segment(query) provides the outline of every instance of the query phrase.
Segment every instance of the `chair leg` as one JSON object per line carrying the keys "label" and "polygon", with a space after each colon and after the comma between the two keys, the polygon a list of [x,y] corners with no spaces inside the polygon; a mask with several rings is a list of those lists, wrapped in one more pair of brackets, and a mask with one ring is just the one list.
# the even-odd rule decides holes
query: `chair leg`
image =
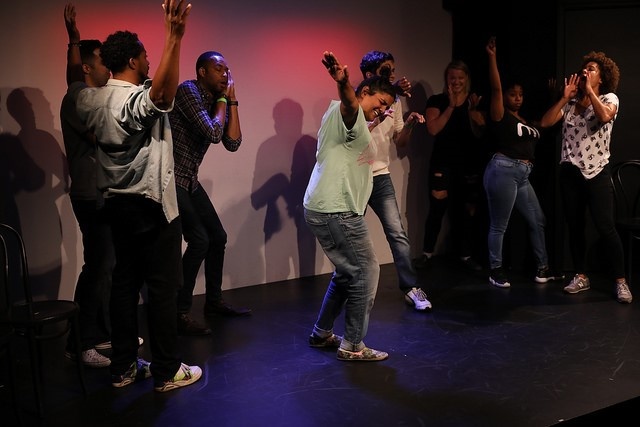
{"label": "chair leg", "polygon": [[633,250],[632,252],[634,237],[632,232],[628,232],[628,247],[627,252],[628,250],[627,259],[628,281],[628,285],[631,286],[632,284],[632,280],[633,262],[632,264],[633,256]]}
{"label": "chair leg", "polygon": [[11,343],[9,343],[6,348],[5,355],[7,359],[7,367],[6,372],[11,394],[11,398],[18,427],[23,425],[20,408],[18,402],[16,386],[17,386],[17,381],[16,377],[13,363],[14,359],[12,354]]}
{"label": "chair leg", "polygon": [[38,347],[35,336],[35,331],[29,328],[27,332],[27,337],[29,349],[34,391],[37,411],[40,417],[44,417],[43,390],[40,361],[40,357]]}
{"label": "chair leg", "polygon": [[82,359],[82,347],[80,333],[79,317],[77,312],[71,320],[72,324],[71,330],[74,336],[76,352],[76,362],[79,380],[80,382],[83,394],[86,398],[87,392],[85,380],[84,365]]}

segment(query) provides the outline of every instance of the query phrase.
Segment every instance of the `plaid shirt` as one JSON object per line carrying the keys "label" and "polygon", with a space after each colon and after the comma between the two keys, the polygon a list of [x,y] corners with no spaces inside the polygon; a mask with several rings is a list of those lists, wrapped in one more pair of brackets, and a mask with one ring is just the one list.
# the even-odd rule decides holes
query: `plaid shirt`
{"label": "plaid shirt", "polygon": [[174,108],[169,114],[174,146],[174,165],[176,185],[188,191],[192,192],[199,187],[198,176],[199,167],[211,143],[216,144],[222,142],[227,150],[233,152],[237,150],[242,142],[241,138],[235,140],[230,138],[225,134],[220,122],[214,117],[212,118],[212,107],[214,107],[215,101],[209,92],[204,89],[196,80],[188,80],[179,85],[176,96]]}

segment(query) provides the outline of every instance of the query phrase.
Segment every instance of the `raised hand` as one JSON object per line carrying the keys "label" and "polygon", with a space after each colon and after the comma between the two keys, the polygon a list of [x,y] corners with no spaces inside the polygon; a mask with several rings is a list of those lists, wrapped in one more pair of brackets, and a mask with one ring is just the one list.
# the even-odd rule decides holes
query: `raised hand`
{"label": "raised hand", "polygon": [[468,98],[468,109],[471,111],[476,110],[479,105],[482,98],[482,96],[478,96],[477,94],[473,93],[471,93]]}
{"label": "raised hand", "polygon": [[232,100],[236,100],[235,89],[235,83],[232,77],[230,70],[227,70],[228,81],[227,84],[227,88],[225,92],[225,96],[229,99]]}
{"label": "raised hand", "polygon": [[578,85],[581,77],[577,74],[572,74],[569,78],[565,78],[565,86],[563,92],[563,98],[570,99],[576,96],[578,89]]}
{"label": "raised hand", "polygon": [[396,89],[397,94],[403,96],[407,97],[411,97],[410,90],[411,92],[412,86],[410,82],[406,77],[402,77],[402,78],[395,82],[394,85]]}
{"label": "raised hand", "polygon": [[496,38],[497,37],[494,36],[490,37],[487,43],[486,48],[487,54],[490,56],[495,56],[496,54]]}
{"label": "raised hand", "polygon": [[65,24],[69,38],[69,43],[78,43],[80,40],[80,34],[76,22],[76,12],[75,7],[72,3],[65,4],[64,12],[64,16]]}
{"label": "raised hand", "polygon": [[175,36],[181,38],[184,34],[186,26],[186,20],[191,10],[192,6],[190,3],[184,6],[185,0],[165,0],[162,6],[165,13],[165,22],[167,33]]}
{"label": "raised hand", "polygon": [[347,67],[348,66],[340,64],[335,56],[332,52],[324,51],[322,62],[329,72],[329,73],[336,82],[343,84],[349,82],[349,77]]}

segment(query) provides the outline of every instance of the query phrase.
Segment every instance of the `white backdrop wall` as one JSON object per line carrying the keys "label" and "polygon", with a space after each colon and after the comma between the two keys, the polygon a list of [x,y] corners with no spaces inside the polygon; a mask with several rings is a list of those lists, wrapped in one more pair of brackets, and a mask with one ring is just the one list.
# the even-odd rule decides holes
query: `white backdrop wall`
{"label": "white backdrop wall", "polygon": [[[313,159],[318,125],[330,99],[336,98],[336,86],[320,62],[323,50],[331,50],[350,68],[353,85],[362,80],[358,65],[363,54],[373,49],[393,52],[398,76],[406,76],[414,83],[414,97],[405,101],[404,108],[424,112],[425,98],[442,89],[442,71],[451,58],[451,19],[439,0],[413,0],[356,2],[327,0],[321,2],[242,0],[227,2],[195,0],[184,40],[180,65],[180,81],[194,78],[195,58],[204,51],[217,50],[225,55],[235,80],[244,142],[237,153],[226,152],[221,145],[210,148],[201,167],[200,180],[211,197],[228,234],[223,290],[329,272],[333,269],[314,240],[305,247],[306,229],[296,227],[301,197]],[[43,296],[71,298],[82,263],[82,241],[67,194],[67,175],[58,109],[66,89],[65,76],[67,38],[63,20],[64,1],[21,0],[0,2],[0,125],[6,142],[16,135],[27,162],[6,158],[15,151],[2,149],[7,170],[2,171],[2,214],[16,217],[25,238],[33,281]],[[113,31],[126,29],[137,33],[147,49],[151,64],[151,77],[158,62],[163,36],[161,0],[128,0],[106,1],[76,0],[77,19],[82,38],[104,39]],[[399,204],[416,254],[421,252],[423,223],[426,212],[425,166],[432,146],[423,127],[416,129],[410,148],[393,154],[391,169]],[[378,219],[369,212],[367,217],[381,264],[393,261]],[[44,174],[44,179],[30,186],[29,170]],[[199,277],[196,293],[204,293],[203,275]]]}

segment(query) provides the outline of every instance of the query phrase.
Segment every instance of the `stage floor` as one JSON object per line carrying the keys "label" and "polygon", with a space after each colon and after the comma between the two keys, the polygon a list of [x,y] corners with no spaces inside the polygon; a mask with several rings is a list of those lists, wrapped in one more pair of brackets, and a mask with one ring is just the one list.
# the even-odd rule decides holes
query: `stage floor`
{"label": "stage floor", "polygon": [[[420,271],[420,279],[434,307],[430,313],[416,312],[406,304],[398,288],[394,264],[382,265],[378,293],[365,342],[371,347],[389,352],[390,359],[372,364],[336,361],[335,352],[309,348],[307,342],[330,275],[319,276],[225,291],[225,298],[233,305],[251,307],[254,315],[244,318],[218,318],[210,322],[214,332],[211,337],[179,337],[185,363],[203,366],[203,378],[194,385],[168,393],[154,393],[151,379],[120,389],[112,388],[108,369],[86,369],[89,394],[85,399],[80,391],[74,364],[63,357],[63,343],[49,344],[46,355],[45,390],[47,414],[41,426],[272,426],[511,426],[590,425],[594,419],[614,419],[604,412],[631,413],[628,402],[640,395],[640,290],[631,286],[637,300],[629,305],[616,302],[612,283],[594,272],[591,290],[574,295],[563,294],[564,281],[537,285],[529,274],[511,273],[512,288],[502,290],[489,285],[485,273],[470,274],[449,259],[435,259],[430,270]],[[23,426],[37,425],[25,346],[18,340],[16,364],[21,380],[18,388]],[[140,333],[146,340],[139,353],[150,358],[144,306],[140,306]],[[5,386],[0,391],[4,415],[2,425],[12,425],[7,391]],[[203,295],[194,297],[194,317],[202,320]],[[336,322],[335,333],[343,333],[342,317]]]}

